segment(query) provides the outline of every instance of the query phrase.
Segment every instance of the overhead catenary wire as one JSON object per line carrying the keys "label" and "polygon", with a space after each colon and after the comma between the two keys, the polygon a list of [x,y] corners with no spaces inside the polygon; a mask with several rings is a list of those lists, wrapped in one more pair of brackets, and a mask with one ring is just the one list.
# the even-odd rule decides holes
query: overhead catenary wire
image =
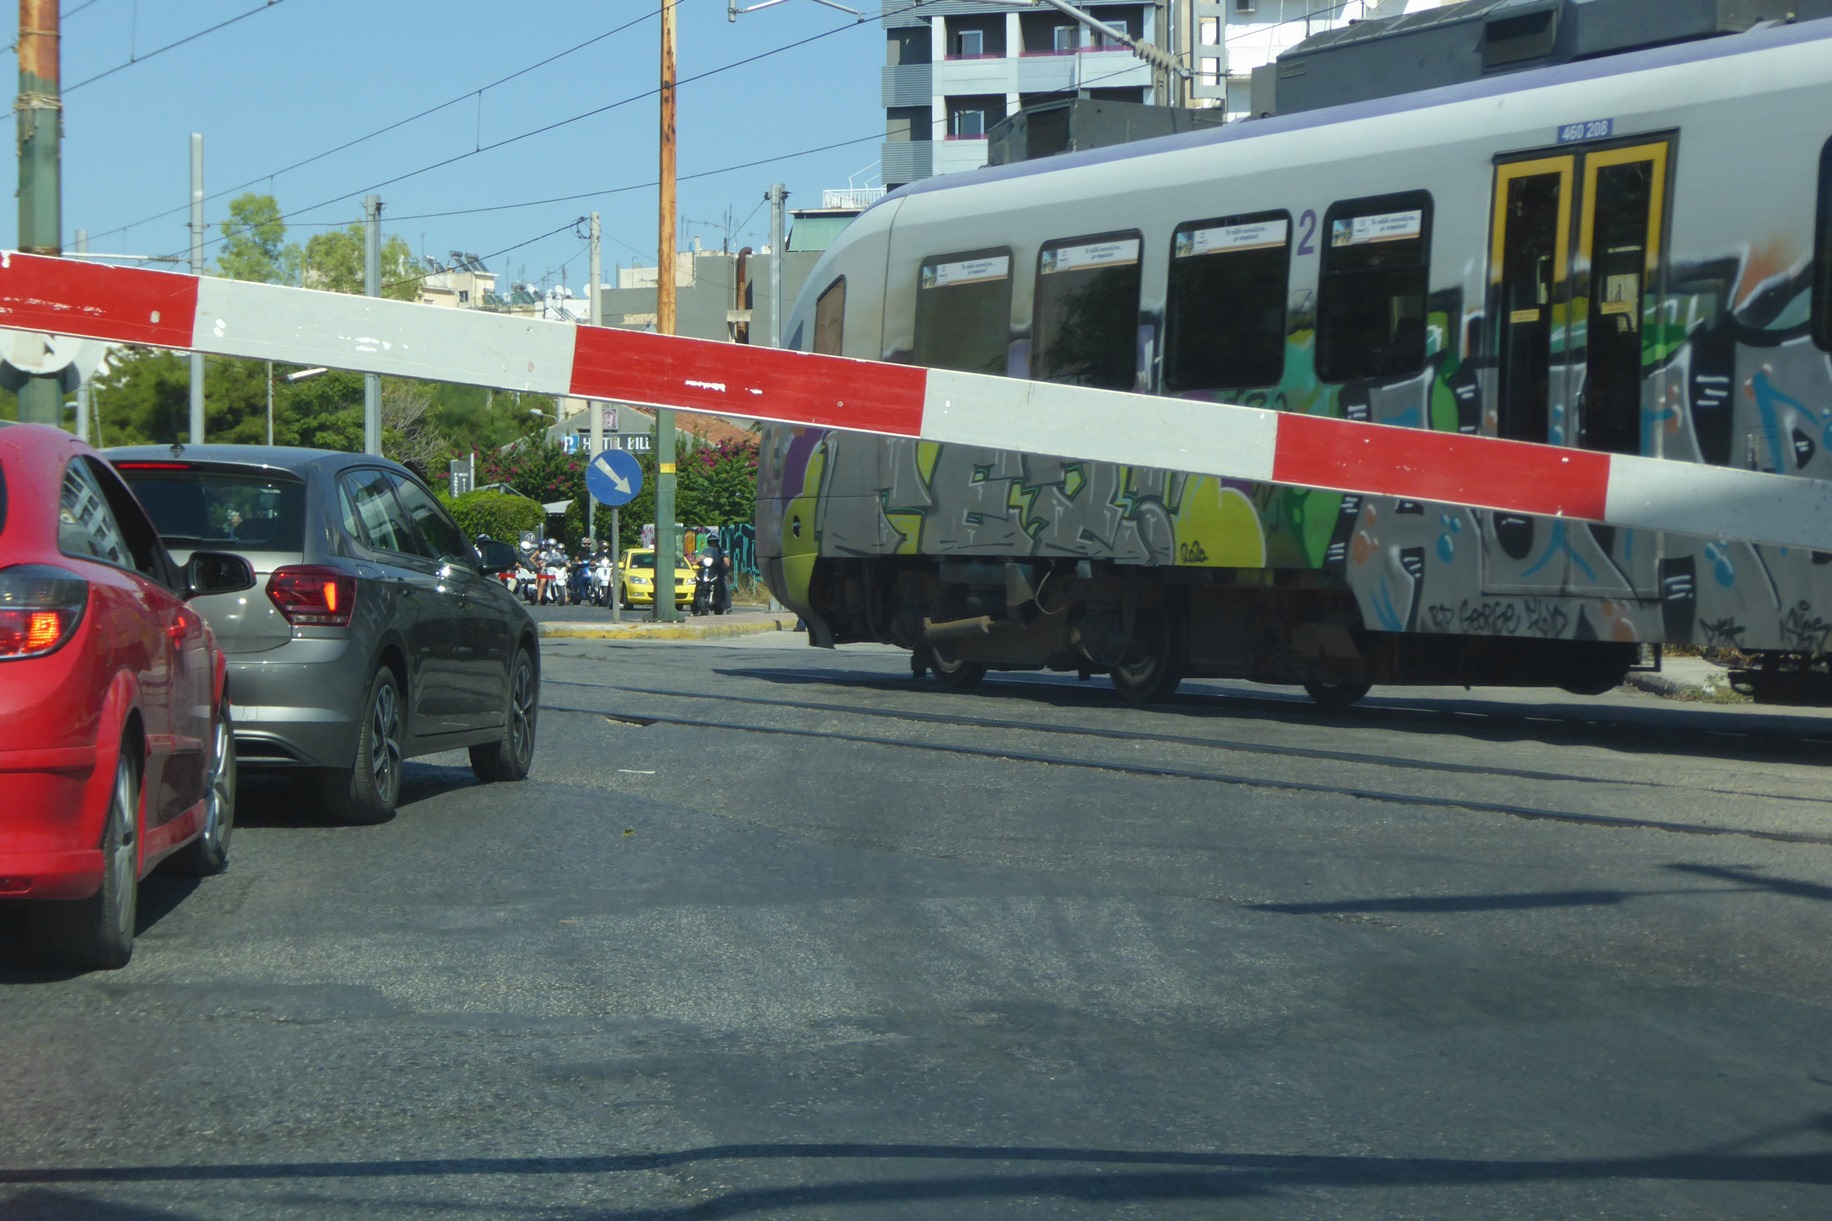
{"label": "overhead catenary wire", "polygon": [[[447,100],[275,170],[255,176],[240,184],[220,190],[206,197],[208,202],[243,191],[249,187],[315,163],[474,98],[480,98],[482,94],[636,26],[654,15],[649,13],[580,42],[481,86],[470,89]],[[120,233],[186,211],[189,205],[183,204],[95,234],[99,237]]]}
{"label": "overhead catenary wire", "polygon": [[151,59],[166,52],[202,38],[278,5],[283,0],[262,0],[261,4],[238,15],[157,48],[143,55],[130,55],[129,59],[113,67],[72,84],[62,86],[60,92],[66,95],[93,83]]}
{"label": "overhead catenary wire", "polygon": [[[340,202],[377,191],[381,189],[507,146],[611,111],[657,95],[660,85],[592,109],[396,175],[319,201],[284,214],[279,219],[285,224],[314,223],[299,221],[299,217]],[[856,21],[725,64],[677,81],[676,88],[710,78],[857,27],[861,23]],[[239,230],[220,234],[205,243],[212,247],[243,231]],[[716,172],[723,172],[769,163],[772,159],[765,158]],[[838,147],[863,141],[851,140],[828,146]],[[682,175],[684,180],[707,175]]]}

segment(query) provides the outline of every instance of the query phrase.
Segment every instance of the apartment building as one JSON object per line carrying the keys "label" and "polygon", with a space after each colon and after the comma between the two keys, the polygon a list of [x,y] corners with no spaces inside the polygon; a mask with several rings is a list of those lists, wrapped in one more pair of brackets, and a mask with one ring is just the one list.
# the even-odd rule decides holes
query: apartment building
{"label": "apartment building", "polygon": [[[887,37],[882,89],[887,134],[881,149],[881,179],[890,189],[928,176],[974,168],[987,164],[987,133],[992,126],[1027,105],[1070,97],[1143,103],[1169,102],[1163,73],[1135,55],[1124,43],[1049,6],[978,3],[967,0],[886,0],[881,20]],[[1163,4],[1148,2],[1086,4],[1081,10],[1109,30],[1152,44],[1161,40]]]}
{"label": "apartment building", "polygon": [[[889,189],[936,174],[976,168],[988,162],[987,134],[995,124],[1030,106],[1073,99],[1219,109],[1231,120],[1252,114],[1252,72],[1319,32],[1361,21],[1437,7],[1443,0],[1140,0],[1134,3],[1077,3],[1091,24],[1045,4],[1001,4],[970,0],[886,0],[881,20],[887,41],[881,89],[887,132],[881,150],[881,180]],[[1154,66],[1114,34],[1147,44],[1176,71]]]}

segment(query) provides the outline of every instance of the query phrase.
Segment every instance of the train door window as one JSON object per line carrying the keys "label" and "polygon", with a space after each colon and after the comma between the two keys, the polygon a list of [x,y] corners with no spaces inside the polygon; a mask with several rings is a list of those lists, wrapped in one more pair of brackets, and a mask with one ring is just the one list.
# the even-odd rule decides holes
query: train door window
{"label": "train door window", "polygon": [[1006,375],[1012,300],[1011,257],[1009,249],[999,248],[945,255],[924,260],[919,269],[913,357],[917,365],[999,375]]}
{"label": "train door window", "polygon": [[842,355],[845,296],[845,280],[842,276],[821,293],[816,304],[813,344],[814,352],[827,355]]}
{"label": "train door window", "polygon": [[1121,390],[1133,389],[1137,374],[1137,342],[1142,238],[1137,231],[1049,242],[1040,250],[1036,277],[1031,376],[1038,380]]}
{"label": "train door window", "polygon": [[1576,439],[1581,448],[1636,454],[1641,450],[1642,320],[1644,301],[1659,264],[1659,244],[1664,208],[1666,147],[1664,143],[1592,153],[1585,158],[1585,195],[1581,216],[1579,257],[1588,267],[1585,309],[1585,374]]}
{"label": "train door window", "polygon": [[1281,381],[1284,371],[1290,267],[1290,215],[1281,211],[1204,220],[1179,226],[1173,233],[1166,302],[1163,384],[1166,393],[1181,393],[1269,386]]}
{"label": "train door window", "polygon": [[1503,437],[1542,442],[1549,441],[1553,338],[1565,302],[1570,234],[1570,200],[1575,161],[1572,155],[1509,163],[1497,167],[1490,269],[1498,352],[1498,434]]}
{"label": "train door window", "polygon": [[1324,216],[1327,243],[1322,253],[1317,309],[1316,369],[1323,382],[1342,382],[1357,378],[1396,378],[1412,375],[1423,369],[1432,201],[1427,192],[1413,192],[1336,203]]}
{"label": "train door window", "polygon": [[1832,351],[1832,140],[1822,150],[1819,166],[1818,194],[1814,250],[1814,269],[1811,304],[1811,320],[1814,339],[1821,349]]}

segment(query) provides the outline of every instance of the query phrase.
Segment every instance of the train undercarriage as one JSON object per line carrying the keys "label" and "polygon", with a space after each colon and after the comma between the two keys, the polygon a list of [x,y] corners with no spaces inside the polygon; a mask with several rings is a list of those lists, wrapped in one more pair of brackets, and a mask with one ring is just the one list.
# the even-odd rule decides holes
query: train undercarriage
{"label": "train undercarriage", "polygon": [[1149,568],[1078,559],[944,559],[898,558],[820,559],[809,586],[813,644],[880,641],[911,650],[914,673],[930,672],[945,687],[971,688],[990,670],[1042,670],[1109,676],[1120,696],[1140,703],[1168,698],[1185,677],[1215,677],[1300,686],[1324,708],[1347,708],[1376,684],[1551,686],[1579,694],[1598,694],[1617,686],[1642,656],[1635,643],[1368,631],[1350,592],[1318,571]]}

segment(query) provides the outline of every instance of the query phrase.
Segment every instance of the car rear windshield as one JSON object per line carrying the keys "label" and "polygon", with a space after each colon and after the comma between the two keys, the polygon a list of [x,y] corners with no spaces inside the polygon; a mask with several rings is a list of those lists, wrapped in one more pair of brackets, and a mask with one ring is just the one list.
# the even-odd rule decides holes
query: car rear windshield
{"label": "car rear windshield", "polygon": [[117,466],[169,546],[179,549],[209,548],[299,552],[303,549],[305,484],[296,477],[272,470],[224,470],[168,463],[142,465],[130,462]]}

